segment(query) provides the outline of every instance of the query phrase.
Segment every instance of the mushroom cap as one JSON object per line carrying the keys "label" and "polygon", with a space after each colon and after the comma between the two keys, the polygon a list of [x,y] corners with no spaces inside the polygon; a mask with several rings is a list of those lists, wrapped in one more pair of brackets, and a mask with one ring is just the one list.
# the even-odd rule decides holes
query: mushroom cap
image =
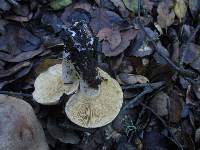
{"label": "mushroom cap", "polygon": [[105,72],[102,70],[98,68],[97,71],[98,69],[99,76],[103,79],[101,83],[98,88],[96,90],[88,87],[86,83],[81,81],[80,84],[80,90],[76,93],[70,97],[70,98],[66,104],[65,109],[65,111],[69,119],[76,124],[82,127],[89,128],[94,128],[103,126],[113,121],[114,119],[118,114],[122,106],[123,100],[123,93],[121,88],[118,82],[112,78]]}
{"label": "mushroom cap", "polygon": [[[78,79],[77,78],[72,81],[71,80],[71,84],[64,84],[64,82],[62,78],[62,65],[60,64],[56,64],[48,69],[47,71],[40,74],[36,79],[34,84],[35,90],[33,93],[33,97],[38,103],[46,105],[51,105],[56,104],[59,102],[60,98],[63,94],[64,93],[68,94],[68,95],[74,92],[78,89],[79,83]],[[68,74],[69,76],[71,75],[69,74]]]}

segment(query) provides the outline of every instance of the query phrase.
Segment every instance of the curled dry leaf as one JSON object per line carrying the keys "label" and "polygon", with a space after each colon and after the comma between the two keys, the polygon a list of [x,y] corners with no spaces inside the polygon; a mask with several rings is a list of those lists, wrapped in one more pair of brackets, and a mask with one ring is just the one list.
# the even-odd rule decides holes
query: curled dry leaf
{"label": "curled dry leaf", "polygon": [[33,15],[31,12],[29,15],[25,16],[14,16],[16,15],[9,16],[11,15],[5,16],[5,19],[15,21],[22,22],[26,22],[30,21]]}
{"label": "curled dry leaf", "polygon": [[14,74],[23,68],[30,66],[32,64],[29,62],[24,62],[20,63],[12,67],[7,70],[0,70],[0,78],[6,77]]}
{"label": "curled dry leaf", "polygon": [[102,70],[98,68],[98,71],[99,75],[103,80],[97,89],[90,88],[87,84],[83,81],[80,82],[80,90],[76,93],[70,97],[70,98],[66,104],[65,109],[65,111],[69,119],[76,124],[83,127],[88,128],[94,128],[103,126],[109,123],[114,120],[114,119],[118,114],[122,106],[123,98],[123,93],[121,88],[117,81],[110,77],[107,73]]}
{"label": "curled dry leaf", "polygon": [[145,77],[141,75],[137,75],[125,73],[121,73],[118,75],[119,83],[124,84],[131,84],[142,83],[140,84],[145,83],[149,82],[149,80]]}
{"label": "curled dry leaf", "polygon": [[169,10],[173,7],[173,2],[170,0],[165,0],[161,2],[160,2],[157,9],[158,14],[157,21],[159,25],[163,28],[167,28],[169,26],[173,24],[175,16],[175,14],[173,10]]}

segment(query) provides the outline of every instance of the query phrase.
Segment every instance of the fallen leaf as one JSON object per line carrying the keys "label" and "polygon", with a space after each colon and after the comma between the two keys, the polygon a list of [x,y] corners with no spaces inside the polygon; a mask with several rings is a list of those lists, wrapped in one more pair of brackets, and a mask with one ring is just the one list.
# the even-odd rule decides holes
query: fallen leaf
{"label": "fallen leaf", "polygon": [[181,23],[182,20],[185,16],[187,11],[187,7],[184,1],[185,0],[176,0],[175,7],[174,6],[174,11],[177,17],[178,17]]}
{"label": "fallen leaf", "polygon": [[38,75],[43,72],[45,71],[50,67],[57,64],[61,64],[62,62],[62,60],[58,59],[45,59],[39,63],[35,69],[35,71]]}
{"label": "fallen leaf", "polygon": [[5,16],[5,19],[15,21],[22,22],[26,22],[30,21],[33,15],[31,12],[28,16],[19,16],[11,15],[13,16],[9,15]]}
{"label": "fallen leaf", "polygon": [[27,60],[36,56],[43,52],[43,49],[42,48],[34,51],[23,52],[16,56],[13,56],[6,53],[0,52],[0,60],[2,60],[8,62],[20,62],[26,60]]}
{"label": "fallen leaf", "polygon": [[103,42],[105,43],[102,43],[102,52],[103,52],[105,56],[110,56],[108,57],[115,56],[116,56],[123,52],[130,44],[131,40],[132,40],[136,37],[137,33],[137,30],[131,29],[130,30],[124,31],[120,33],[121,35],[121,42],[115,49],[111,49],[111,46],[107,43]]}
{"label": "fallen leaf", "polygon": [[138,0],[123,0],[124,3],[126,7],[134,13],[136,13],[138,8]]}
{"label": "fallen leaf", "polygon": [[144,9],[149,10],[147,11],[151,11],[153,7],[153,2],[152,2],[149,0],[143,0],[144,6],[143,4]]}
{"label": "fallen leaf", "polygon": [[140,84],[149,82],[149,80],[145,77],[141,75],[137,75],[125,73],[121,73],[118,75],[119,83],[126,85],[127,84],[133,84],[140,83]]}
{"label": "fallen leaf", "polygon": [[183,108],[182,101],[182,100],[178,94],[178,91],[171,91],[169,97],[170,95],[170,104],[169,108],[170,106],[169,114],[169,118],[170,122],[174,123],[178,123],[181,119],[181,113]]}
{"label": "fallen leaf", "polygon": [[60,18],[55,15],[56,14],[50,13],[44,13],[41,19],[41,23],[46,27],[52,31],[56,33],[61,31],[61,28],[58,27],[58,25],[62,25],[63,24]]}
{"label": "fallen leaf", "polygon": [[150,103],[150,107],[160,116],[164,116],[168,115],[169,111],[168,110],[168,106],[170,98],[169,97],[166,93],[162,92],[160,92],[154,96]]}
{"label": "fallen leaf", "polygon": [[103,8],[95,8],[93,12],[91,14],[92,18],[90,24],[91,27],[94,33],[98,33],[102,28],[114,28],[115,26],[115,29],[119,28],[119,24],[123,21],[121,17],[119,15],[112,11],[107,10]]}
{"label": "fallen leaf", "polygon": [[195,142],[199,144],[200,144],[200,128],[197,128],[196,132],[195,130]]}
{"label": "fallen leaf", "polygon": [[[161,56],[156,52],[155,52],[153,56],[153,57],[156,61],[158,64],[167,64],[167,61]],[[159,53],[161,53],[167,57],[169,57],[170,54],[169,53],[167,49],[159,42],[160,43],[157,43],[158,50],[161,52]]]}
{"label": "fallen leaf", "polygon": [[48,131],[52,137],[64,143],[69,144],[78,144],[80,140],[79,136],[74,131],[70,129],[66,130],[68,129],[63,129],[59,127],[56,123],[56,120],[54,119],[49,118],[47,123],[47,127]]}
{"label": "fallen leaf", "polygon": [[196,85],[195,83],[192,87],[195,94],[198,99],[200,100],[200,79],[197,83],[196,81]]}
{"label": "fallen leaf", "polygon": [[6,27],[6,32],[4,36],[2,36],[0,40],[4,41],[5,43],[4,45],[6,46],[4,50],[5,51],[10,54],[15,55],[21,53],[23,51],[31,51],[35,50],[39,48],[41,44],[41,42],[40,38],[32,34],[31,32],[24,28],[18,25],[12,24],[7,24]]}
{"label": "fallen leaf", "polygon": [[199,71],[200,69],[200,45],[194,44],[195,43],[191,43],[187,44],[183,44],[180,50],[181,50],[182,61],[183,63],[188,65],[188,64],[193,68]]}
{"label": "fallen leaf", "polygon": [[133,145],[129,143],[119,143],[117,147],[117,150],[137,150],[137,148]]}
{"label": "fallen leaf", "polygon": [[194,18],[195,17],[200,13],[200,1],[198,0],[189,0],[189,7],[191,12]]}
{"label": "fallen leaf", "polygon": [[122,16],[124,17],[128,16],[128,12],[122,0],[111,0],[111,1],[115,6],[116,7],[118,8]]}
{"label": "fallen leaf", "polygon": [[6,11],[10,9],[11,7],[9,3],[5,0],[1,0],[0,3],[0,10]]}
{"label": "fallen leaf", "polygon": [[110,29],[111,28],[104,28],[102,29],[98,32],[97,37],[99,37],[99,40],[102,41],[102,40],[107,41],[110,45],[110,47],[113,51],[113,49],[117,48],[117,47],[121,42],[121,36],[119,31]]}
{"label": "fallen leaf", "polygon": [[50,7],[54,10],[58,10],[62,9],[72,3],[72,1],[70,0],[54,0],[50,2]]}
{"label": "fallen leaf", "polygon": [[171,140],[165,136],[155,131],[150,131],[152,132],[148,132],[144,133],[144,137],[143,142],[144,146],[143,149],[146,150],[162,150],[175,149],[173,150],[179,149],[175,143]]}
{"label": "fallen leaf", "polygon": [[[131,49],[130,47],[131,50],[130,55],[132,55],[138,57],[143,57],[149,55],[153,53],[153,49],[150,47],[148,43],[149,43],[147,37],[145,35],[144,31],[140,30],[139,30],[135,40],[134,41],[131,45]],[[145,28],[145,30],[150,36],[152,41],[153,39],[155,40],[157,39],[157,35],[155,31],[154,33],[150,28]]]}
{"label": "fallen leaf", "polygon": [[200,72],[200,57],[199,57],[196,59],[190,64],[192,68],[193,68]]}
{"label": "fallen leaf", "polygon": [[30,65],[32,64],[29,62],[23,62],[21,63],[20,63],[6,70],[0,70],[0,78],[6,77],[12,75],[17,72],[21,69]]}
{"label": "fallen leaf", "polygon": [[[91,19],[91,14],[86,10],[88,10],[90,6],[89,4],[88,9],[85,5],[85,7],[83,6],[79,6],[75,5],[74,7],[67,7],[61,17],[62,21],[66,24],[64,25],[70,26],[70,24],[74,24],[72,23],[82,20],[87,21],[85,22],[89,23]],[[78,8],[79,7],[81,8]]]}
{"label": "fallen leaf", "polygon": [[168,0],[163,0],[165,1],[160,2],[157,9],[158,14],[157,19],[158,24],[163,28],[167,28],[169,26],[173,24],[175,16],[175,14],[173,10],[170,10],[171,7],[173,7],[173,2],[170,0],[166,1]]}

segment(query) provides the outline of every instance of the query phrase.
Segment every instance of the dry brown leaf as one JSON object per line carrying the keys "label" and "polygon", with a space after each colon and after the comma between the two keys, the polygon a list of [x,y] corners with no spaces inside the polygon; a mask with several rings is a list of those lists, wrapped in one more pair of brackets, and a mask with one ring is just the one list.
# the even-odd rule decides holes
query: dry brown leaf
{"label": "dry brown leaf", "polygon": [[111,49],[115,49],[121,42],[121,36],[119,31],[110,29],[111,28],[104,28],[102,29],[98,32],[97,37],[99,37],[99,40],[102,41],[102,40],[107,41],[110,45]]}
{"label": "dry brown leaf", "polygon": [[37,66],[35,69],[35,70],[38,75],[43,72],[45,71],[50,67],[57,64],[61,64],[62,62],[62,60],[58,59],[46,59],[44,60],[38,65]]}
{"label": "dry brown leaf", "polygon": [[125,73],[120,73],[118,76],[118,82],[122,84],[133,84],[140,83],[140,84],[149,82],[149,81],[146,77],[141,75],[137,75]]}
{"label": "dry brown leaf", "polygon": [[20,63],[12,67],[7,70],[0,70],[0,78],[9,76],[17,72],[21,69],[25,67],[27,67],[31,65],[31,63],[29,62],[24,62]]}
{"label": "dry brown leaf", "polygon": [[1,53],[0,51],[0,60],[2,60],[8,62],[20,62],[26,60],[27,60],[36,56],[43,52],[43,49],[42,48],[37,50],[31,51],[23,52],[16,56],[13,56],[6,53]]}
{"label": "dry brown leaf", "polygon": [[102,51],[105,55],[106,56],[116,56],[123,52],[130,44],[131,40],[132,40],[136,37],[137,33],[137,30],[132,29],[122,32],[121,33],[121,42],[118,47],[112,50],[107,43],[104,43],[105,46],[103,47],[102,45]]}

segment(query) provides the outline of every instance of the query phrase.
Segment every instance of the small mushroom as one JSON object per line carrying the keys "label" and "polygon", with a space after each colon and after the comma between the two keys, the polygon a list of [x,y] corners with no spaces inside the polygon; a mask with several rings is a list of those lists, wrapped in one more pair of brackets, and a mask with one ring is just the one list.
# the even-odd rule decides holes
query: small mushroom
{"label": "small mushroom", "polygon": [[34,84],[35,90],[33,93],[33,97],[38,103],[46,105],[51,105],[56,104],[59,102],[60,98],[64,93],[68,95],[71,94],[77,90],[79,85],[78,77],[73,74],[72,75],[69,70],[69,73],[66,75],[70,76],[74,76],[72,77],[74,78],[70,77],[67,79],[71,79],[71,82],[68,81],[68,84],[64,84],[64,81],[62,75],[62,64],[56,64],[48,69],[47,71],[40,74],[36,79]]}
{"label": "small mushroom", "polygon": [[88,128],[94,128],[103,126],[113,121],[114,119],[118,114],[122,106],[123,100],[123,93],[121,88],[117,81],[110,77],[107,73],[102,70],[98,68],[97,70],[99,75],[103,80],[102,81],[99,85],[97,89],[92,88],[88,86],[86,82],[82,81],[80,81],[80,90],[76,93],[70,97],[70,98],[66,104],[65,109],[65,111],[69,119],[76,124],[83,127]]}

